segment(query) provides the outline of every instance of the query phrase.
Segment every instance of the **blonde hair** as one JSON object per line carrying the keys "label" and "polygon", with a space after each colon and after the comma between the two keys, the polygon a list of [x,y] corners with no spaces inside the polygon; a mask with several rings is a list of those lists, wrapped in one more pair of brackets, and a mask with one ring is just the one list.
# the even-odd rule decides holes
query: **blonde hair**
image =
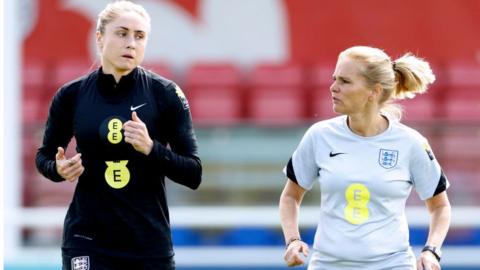
{"label": "blonde hair", "polygon": [[123,1],[117,1],[109,3],[103,10],[99,13],[97,23],[97,31],[104,35],[105,27],[106,25],[111,22],[115,19],[120,15],[125,13],[132,12],[136,13],[143,17],[147,21],[148,31],[150,31],[151,25],[151,20],[149,15],[145,9],[141,5],[137,4],[127,1],[121,0]]}
{"label": "blonde hair", "polygon": [[383,50],[376,48],[364,46],[354,46],[341,52],[339,57],[349,57],[350,59],[358,61],[363,64],[361,68],[361,73],[365,78],[368,86],[373,87],[378,84],[382,87],[383,93],[380,100],[381,112],[401,120],[402,112],[400,105],[394,103],[394,100],[403,99],[407,97],[412,99],[417,94],[425,93],[429,85],[435,81],[435,77],[428,63],[422,59],[417,57],[410,53],[407,53],[401,57],[393,61]]}

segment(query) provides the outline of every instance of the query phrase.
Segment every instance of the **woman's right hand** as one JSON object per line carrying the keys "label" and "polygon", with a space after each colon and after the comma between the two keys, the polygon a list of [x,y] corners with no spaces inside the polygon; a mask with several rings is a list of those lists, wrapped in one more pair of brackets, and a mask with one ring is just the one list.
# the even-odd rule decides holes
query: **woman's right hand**
{"label": "woman's right hand", "polygon": [[83,173],[84,169],[81,158],[81,154],[77,153],[76,155],[69,159],[66,158],[64,149],[62,147],[58,147],[56,157],[55,155],[56,161],[56,169],[59,175],[66,180],[70,182],[77,181],[81,174]]}
{"label": "woman's right hand", "polygon": [[308,257],[309,251],[308,245],[304,242],[300,240],[295,240],[289,244],[285,253],[284,257],[285,263],[286,261],[287,266],[291,267],[300,265],[304,264],[306,257]]}

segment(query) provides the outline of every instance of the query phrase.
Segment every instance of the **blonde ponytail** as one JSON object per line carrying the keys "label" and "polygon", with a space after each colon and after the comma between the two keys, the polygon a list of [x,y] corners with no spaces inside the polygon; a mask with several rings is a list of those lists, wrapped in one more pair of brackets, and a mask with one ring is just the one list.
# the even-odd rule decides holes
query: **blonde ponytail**
{"label": "blonde ponytail", "polygon": [[436,80],[429,63],[409,53],[408,53],[393,62],[392,66],[395,73],[396,86],[392,94],[392,98],[396,99],[413,98],[417,94],[421,94],[427,91],[428,85],[433,83]]}
{"label": "blonde ponytail", "polygon": [[382,114],[387,114],[393,119],[401,119],[402,113],[402,109],[400,105],[394,103],[395,100],[407,98],[412,98],[417,94],[425,93],[429,85],[435,81],[435,77],[431,69],[429,64],[425,61],[409,53],[406,54],[394,61],[381,49],[365,46],[355,46],[342,51],[339,57],[349,57],[363,64],[361,72],[369,86],[373,87],[377,84],[382,86],[383,92],[379,102],[381,106],[380,110]]}

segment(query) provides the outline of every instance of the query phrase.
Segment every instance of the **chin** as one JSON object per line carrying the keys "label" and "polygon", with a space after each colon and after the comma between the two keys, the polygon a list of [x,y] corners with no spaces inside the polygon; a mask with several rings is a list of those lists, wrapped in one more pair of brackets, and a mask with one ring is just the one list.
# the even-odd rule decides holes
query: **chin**
{"label": "chin", "polygon": [[335,105],[333,105],[333,111],[337,114],[343,114],[346,113]]}
{"label": "chin", "polygon": [[133,70],[136,66],[134,65],[127,65],[123,64],[125,65],[119,65],[115,68],[118,70],[122,72],[125,72]]}

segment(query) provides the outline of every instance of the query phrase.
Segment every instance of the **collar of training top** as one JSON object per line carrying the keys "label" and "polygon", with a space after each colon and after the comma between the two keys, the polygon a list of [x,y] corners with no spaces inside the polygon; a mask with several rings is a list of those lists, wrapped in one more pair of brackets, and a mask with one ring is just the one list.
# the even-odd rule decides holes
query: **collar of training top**
{"label": "collar of training top", "polygon": [[99,87],[102,94],[108,96],[122,96],[130,91],[135,82],[138,72],[138,67],[134,68],[130,73],[121,77],[119,82],[117,83],[113,75],[111,74],[104,74],[101,66],[98,71],[98,76],[97,83]]}

